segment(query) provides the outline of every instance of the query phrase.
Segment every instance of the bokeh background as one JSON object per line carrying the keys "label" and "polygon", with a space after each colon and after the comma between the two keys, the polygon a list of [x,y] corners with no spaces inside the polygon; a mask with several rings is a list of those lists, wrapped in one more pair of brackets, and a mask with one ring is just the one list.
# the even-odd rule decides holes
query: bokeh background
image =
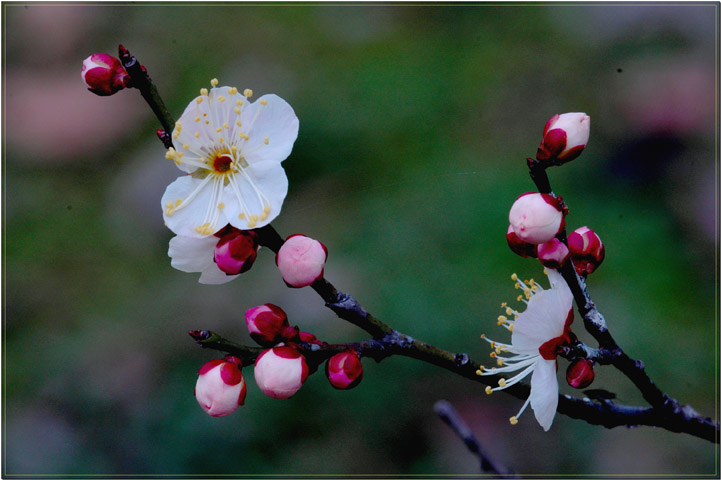
{"label": "bokeh background", "polygon": [[[207,328],[251,345],[243,319],[245,309],[270,301],[286,309],[293,323],[329,342],[358,341],[367,335],[336,318],[310,289],[286,289],[268,251],[261,251],[253,269],[225,286],[200,285],[196,275],[173,270],[166,255],[171,234],[163,225],[159,201],[166,186],[180,174],[153,133],[159,124],[135,90],[103,98],[87,92],[80,78],[81,61],[93,52],[116,53],[121,42],[147,67],[175,118],[209,80],[286,98],[300,119],[300,135],[285,165],[291,187],[281,215],[273,224],[282,234],[303,233],[323,241],[330,251],[326,277],[381,319],[415,338],[491,362],[481,332],[502,340],[506,332],[495,325],[500,302],[516,297],[509,274],[540,279],[541,266],[511,253],[504,242],[508,209],[518,194],[534,189],[525,169],[525,157],[534,155],[546,120],[555,113],[585,110],[592,118],[591,140],[583,156],[551,173],[552,185],[570,204],[569,227],[591,226],[608,248],[606,261],[590,280],[589,289],[620,345],[642,361],[662,389],[705,415],[718,418],[718,348],[716,227],[718,4],[672,5],[301,5],[169,4],[97,5],[3,3],[3,179],[3,475],[430,475],[479,473],[477,461],[432,411],[433,403],[442,398],[454,404],[496,461],[521,474],[718,475],[718,448],[704,440],[645,427],[605,429],[559,415],[545,434],[528,411],[514,428],[507,422],[523,402],[502,393],[486,397],[481,386],[412,359],[393,357],[379,364],[365,360],[365,378],[356,390],[334,391],[322,374],[313,375],[294,398],[281,401],[264,397],[245,368],[249,391],[246,405],[227,418],[210,418],[192,396],[198,367],[219,354],[196,347],[186,331]],[[594,387],[614,391],[622,403],[644,405],[626,378],[607,367],[598,369]]]}

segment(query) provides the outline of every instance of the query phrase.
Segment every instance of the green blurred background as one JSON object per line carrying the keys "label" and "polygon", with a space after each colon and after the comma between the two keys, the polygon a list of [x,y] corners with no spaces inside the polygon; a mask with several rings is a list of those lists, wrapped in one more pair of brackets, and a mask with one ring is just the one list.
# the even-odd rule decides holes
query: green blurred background
{"label": "green blurred background", "polygon": [[[325,277],[387,323],[418,339],[491,362],[481,332],[500,340],[508,338],[495,322],[500,302],[516,297],[509,274],[540,279],[541,266],[511,253],[505,242],[508,209],[518,194],[534,189],[525,169],[525,157],[534,155],[546,120],[555,113],[586,111],[592,118],[591,140],[583,156],[551,173],[552,186],[570,204],[569,229],[590,225],[608,248],[606,261],[589,281],[590,291],[619,343],[632,357],[644,360],[648,372],[664,391],[712,418],[717,416],[718,348],[716,227],[717,55],[718,4],[674,5],[261,5],[205,4],[63,5],[3,3],[4,104],[4,212],[3,473],[7,475],[369,475],[478,474],[477,461],[431,410],[439,398],[455,405],[496,461],[522,474],[718,475],[718,447],[703,440],[647,427],[609,430],[559,415],[545,434],[528,411],[514,428],[507,421],[523,403],[505,394],[485,395],[481,386],[412,359],[393,357],[379,364],[364,360],[365,378],[356,390],[334,391],[321,373],[312,376],[292,400],[273,400],[259,392],[249,367],[247,404],[228,418],[210,418],[192,396],[198,367],[219,354],[196,347],[186,331],[209,328],[250,345],[243,318],[246,309],[269,301],[283,307],[295,324],[329,342],[358,341],[367,335],[333,316],[311,289],[286,289],[268,251],[261,251],[253,269],[225,286],[207,286],[171,267],[166,253],[171,232],[164,228],[159,201],[166,186],[180,174],[153,133],[159,125],[135,90],[103,98],[87,92],[80,78],[81,61],[93,52],[116,53],[121,42],[147,67],[175,118],[209,80],[283,97],[300,118],[300,135],[285,166],[291,185],[281,216],[272,224],[284,235],[300,232],[323,241],[330,251]],[[628,381],[607,366],[598,369],[594,387],[615,391],[621,403],[644,405]],[[570,392],[562,377],[568,362],[560,360],[561,391]]]}

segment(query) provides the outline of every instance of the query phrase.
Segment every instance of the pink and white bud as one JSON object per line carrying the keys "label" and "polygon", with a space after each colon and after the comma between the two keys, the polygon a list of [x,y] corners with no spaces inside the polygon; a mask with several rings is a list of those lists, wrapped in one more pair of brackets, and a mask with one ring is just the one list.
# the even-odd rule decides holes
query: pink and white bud
{"label": "pink and white bud", "polygon": [[602,263],[605,257],[605,248],[599,236],[592,230],[585,226],[576,230],[568,235],[568,245],[571,257],[575,268],[578,274],[584,277],[594,272],[597,267]]}
{"label": "pink and white bud", "polygon": [[539,260],[544,267],[554,269],[558,269],[565,264],[569,257],[569,249],[565,244],[556,238],[554,238],[549,241],[537,246],[537,255]]}
{"label": "pink and white bud", "polygon": [[515,234],[521,241],[534,244],[541,244],[549,241],[557,235],[565,226],[564,216],[558,199],[548,194],[535,193],[529,192],[518,197],[512,206],[509,215],[509,221]]}
{"label": "pink and white bud", "polygon": [[257,256],[258,246],[256,239],[257,235],[254,231],[240,230],[231,226],[227,227],[213,235],[220,238],[214,250],[214,260],[217,266],[220,270],[228,275],[237,275],[246,271],[251,268]]}
{"label": "pink and white bud", "polygon": [[128,86],[130,82],[130,78],[119,59],[104,53],[97,53],[90,56],[83,61],[81,76],[83,81],[91,92],[101,96],[109,96]]}
{"label": "pink and white bud", "polygon": [[363,375],[362,363],[357,352],[350,350],[348,351],[339,353],[331,357],[326,364],[326,374],[332,386],[337,389],[351,389],[358,385],[362,379]]}
{"label": "pink and white bud", "polygon": [[585,358],[581,358],[573,361],[569,366],[567,370],[566,377],[567,383],[574,388],[583,389],[590,385],[593,381],[595,377],[593,369],[593,362]]}
{"label": "pink and white bud", "polygon": [[241,371],[241,361],[238,357],[227,356],[223,359],[218,359],[207,362],[198,371],[199,376],[196,383],[195,392],[196,399],[205,412],[214,417],[226,416],[235,411],[239,406],[244,404],[247,391],[246,383]]}
{"label": "pink and white bud", "polygon": [[283,338],[286,331],[289,327],[286,313],[279,307],[272,304],[268,303],[263,305],[248,309],[245,314],[246,324],[251,337],[255,341],[262,346],[269,346],[276,345]]}
{"label": "pink and white bud", "polygon": [[298,288],[310,285],[323,276],[324,267],[327,256],[327,249],[321,242],[299,234],[289,236],[276,255],[276,263],[285,283],[291,287]]}
{"label": "pink and white bud", "polygon": [[518,255],[525,258],[532,257],[537,257],[537,245],[520,240],[513,230],[513,226],[510,224],[506,236],[507,242],[511,250]]}
{"label": "pink and white bud", "polygon": [[256,382],[261,391],[272,398],[283,399],[292,397],[301,387],[308,375],[309,369],[304,357],[296,348],[281,344],[260,354],[256,359],[254,373]]}
{"label": "pink and white bud", "polygon": [[576,112],[555,115],[549,119],[544,128],[543,138],[536,155],[537,160],[550,160],[559,163],[564,163],[573,160],[581,154],[587,144],[590,134],[590,117],[584,113]]}

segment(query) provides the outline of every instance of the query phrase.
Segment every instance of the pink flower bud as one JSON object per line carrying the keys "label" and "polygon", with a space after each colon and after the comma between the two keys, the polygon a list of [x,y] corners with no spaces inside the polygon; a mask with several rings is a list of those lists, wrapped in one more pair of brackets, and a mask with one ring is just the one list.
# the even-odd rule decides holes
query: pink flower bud
{"label": "pink flower bud", "polygon": [[554,238],[549,241],[537,246],[537,252],[538,258],[543,265],[548,268],[557,269],[564,265],[568,259],[569,255],[569,250],[564,243],[556,238]]}
{"label": "pink flower bud", "polygon": [[584,113],[565,113],[560,115],[556,114],[547,121],[544,129],[543,138],[536,155],[537,160],[550,160],[556,163],[564,163],[574,159],[580,155],[588,142],[590,131],[590,117]]}
{"label": "pink flower bud", "polygon": [[236,275],[244,272],[250,269],[257,256],[258,245],[256,239],[256,233],[252,231],[240,230],[231,226],[228,226],[214,235],[220,238],[216,245],[214,253],[214,260],[219,269],[228,275]]}
{"label": "pink flower bud", "polygon": [[322,277],[327,254],[327,249],[321,242],[302,235],[297,234],[289,236],[276,255],[276,263],[285,282],[288,286],[298,288],[310,285]]}
{"label": "pink flower bud", "polygon": [[248,309],[245,314],[246,322],[250,335],[259,345],[266,346],[271,346],[277,344],[283,336],[289,325],[286,313],[279,307],[268,303],[263,305]]}
{"label": "pink flower bud", "polygon": [[585,225],[568,235],[568,247],[576,270],[578,274],[584,277],[593,272],[603,261],[605,257],[605,247],[596,233]]}
{"label": "pink flower bud", "polygon": [[518,197],[511,208],[509,215],[509,221],[515,234],[521,241],[534,244],[542,244],[554,238],[565,226],[564,217],[557,199],[548,194],[534,193],[529,192]]}
{"label": "pink flower bud", "polygon": [[218,359],[207,362],[198,371],[199,375],[194,392],[198,402],[205,412],[214,417],[226,416],[235,411],[239,406],[244,404],[247,391],[246,383],[241,371],[241,361],[237,357],[227,356],[223,359]]}
{"label": "pink flower bud", "polygon": [[97,53],[90,56],[83,61],[81,76],[84,82],[90,91],[98,95],[103,96],[112,95],[118,91],[128,86],[130,82],[130,78],[121,63],[119,59],[104,53]]}
{"label": "pink flower bud", "polygon": [[590,385],[593,381],[595,377],[593,369],[593,362],[585,358],[581,358],[573,361],[569,366],[567,370],[566,377],[567,383],[574,388],[583,389]]}
{"label": "pink flower bud", "polygon": [[518,238],[513,229],[513,225],[509,225],[509,227],[506,236],[507,242],[511,250],[518,255],[525,258],[532,257],[534,258],[537,257],[537,245],[530,243],[524,242]]}
{"label": "pink flower bud", "polygon": [[331,357],[326,364],[326,374],[332,386],[338,389],[349,389],[353,388],[359,384],[363,376],[362,364],[357,352],[350,350],[345,352],[339,353]]}
{"label": "pink flower bud", "polygon": [[283,399],[292,397],[301,387],[308,375],[309,369],[304,357],[296,348],[279,344],[279,345],[263,352],[256,358],[254,374],[256,382],[261,391],[272,398]]}

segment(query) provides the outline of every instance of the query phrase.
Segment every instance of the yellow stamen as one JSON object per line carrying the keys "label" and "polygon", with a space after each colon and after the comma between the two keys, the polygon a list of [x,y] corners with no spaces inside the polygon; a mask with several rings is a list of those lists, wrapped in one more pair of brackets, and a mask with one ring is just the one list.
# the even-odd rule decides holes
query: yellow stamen
{"label": "yellow stamen", "polygon": [[511,425],[516,425],[518,422],[518,420],[516,416],[511,416],[513,417],[510,417],[509,421]]}
{"label": "yellow stamen", "polygon": [[499,387],[505,387],[506,385],[506,381],[503,379],[499,379],[498,383]]}
{"label": "yellow stamen", "polygon": [[486,394],[489,395],[493,392],[493,391],[490,386],[486,386],[485,391]]}
{"label": "yellow stamen", "polygon": [[203,96],[207,96],[208,94],[208,89],[206,88],[201,88],[200,91],[200,95]]}
{"label": "yellow stamen", "polygon": [[253,95],[253,91],[250,89],[245,89],[243,93],[244,96],[247,97],[251,97]]}
{"label": "yellow stamen", "polygon": [[216,87],[217,86],[219,82],[217,78],[214,78],[210,80],[210,83],[212,87]]}

